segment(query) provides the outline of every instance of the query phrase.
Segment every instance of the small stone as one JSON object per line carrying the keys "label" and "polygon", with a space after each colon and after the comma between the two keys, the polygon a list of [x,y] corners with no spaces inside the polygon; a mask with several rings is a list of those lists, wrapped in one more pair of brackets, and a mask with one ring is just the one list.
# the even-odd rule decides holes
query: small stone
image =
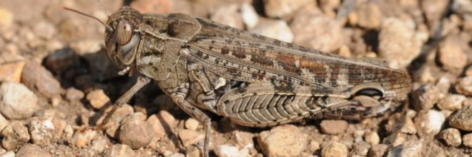
{"label": "small stone", "polygon": [[8,10],[4,8],[0,8],[0,30],[7,30],[12,25],[14,17],[13,16],[12,12],[11,12]]}
{"label": "small stone", "polygon": [[342,120],[323,120],[320,124],[321,129],[324,133],[329,134],[333,134],[331,135],[338,134],[345,133],[345,132],[347,128],[348,124],[346,121]]}
{"label": "small stone", "polygon": [[154,114],[149,117],[146,122],[152,126],[155,136],[159,139],[165,136],[166,134],[166,132],[170,132],[172,129],[176,127],[176,121],[174,117],[169,112],[165,110],[161,110],[158,114]]}
{"label": "small stone", "polygon": [[454,94],[449,94],[442,100],[438,103],[438,107],[442,110],[456,111],[457,110],[461,109],[464,103],[465,101],[466,103],[466,98],[464,95]]}
{"label": "small stone", "polygon": [[444,130],[439,134],[439,138],[440,138],[449,146],[458,147],[462,142],[461,135],[458,129],[453,128],[449,128]]}
{"label": "small stone", "polygon": [[264,0],[264,6],[265,12],[268,17],[275,18],[284,18],[293,14],[297,11],[299,11],[302,7],[311,6],[316,6],[315,2],[314,1],[306,0],[300,0],[296,1],[288,0]]}
{"label": "small stone", "polygon": [[439,100],[439,88],[436,86],[432,84],[425,84],[427,85],[423,85],[414,91],[412,92],[413,104],[413,108],[417,111],[424,110],[428,110],[433,108],[435,103],[436,104]]}
{"label": "small stone", "polygon": [[[117,132],[120,126],[120,122],[126,117],[129,115],[134,113],[133,107],[128,104],[126,104],[121,107],[117,109],[108,123],[109,123],[107,128],[106,129],[106,134],[114,138],[117,138],[118,136]],[[101,123],[103,119],[108,113],[108,111],[105,115],[104,113],[103,115],[99,121],[99,123]]]}
{"label": "small stone", "polygon": [[52,122],[53,124],[55,129],[54,130],[54,137],[55,139],[59,139],[63,137],[61,136],[64,135],[65,128],[66,128],[68,124],[67,123],[65,120],[56,118],[52,118]]}
{"label": "small stone", "polygon": [[110,102],[110,98],[106,95],[102,89],[97,89],[92,91],[87,94],[86,99],[89,101],[90,105],[96,109],[100,109],[108,103]]}
{"label": "small stone", "polygon": [[7,149],[8,150],[16,150],[21,147],[25,144],[30,140],[30,136],[28,132],[28,130],[24,125],[19,122],[12,122],[11,124],[6,127],[2,130],[1,135],[3,136],[2,143],[3,148]]}
{"label": "small stone", "polygon": [[347,57],[351,57],[351,52],[348,46],[344,45],[342,46],[341,46],[338,53],[340,56]]}
{"label": "small stone", "polygon": [[59,82],[54,78],[52,74],[41,65],[33,61],[30,61],[26,63],[26,64],[23,71],[21,81],[23,83],[30,89],[37,91],[43,95],[49,98],[51,98],[59,95],[61,91],[61,87]]}
{"label": "small stone", "polygon": [[174,11],[172,10],[174,6],[174,5],[173,1],[165,0],[136,0],[131,2],[130,7],[137,9],[139,12],[144,13],[166,13]]}
{"label": "small stone", "polygon": [[294,36],[291,30],[285,21],[279,20],[265,20],[260,22],[260,23],[250,30],[249,31],[253,33],[261,35],[279,40],[287,42],[292,42],[294,37]]}
{"label": "small stone", "polygon": [[232,132],[234,139],[235,140],[238,147],[240,148],[249,147],[253,147],[254,145],[253,139],[255,135],[249,132],[247,132],[239,130],[236,130]]}
{"label": "small stone", "polygon": [[445,121],[445,117],[444,116],[441,112],[434,110],[430,110],[426,111],[423,111],[419,112],[417,118],[415,119],[415,123],[416,127],[419,132],[417,133],[422,137],[430,137],[434,136],[439,133]]}
{"label": "small stone", "polygon": [[[120,128],[119,136],[119,140],[124,144],[126,144],[132,148],[136,149],[147,146],[155,136],[153,130],[152,126],[145,122],[145,117],[146,116],[141,113],[137,112],[135,114],[131,115],[127,119],[122,121],[123,124]],[[139,117],[144,115],[144,119]]]}
{"label": "small stone", "polygon": [[240,152],[238,148],[234,146],[223,144],[225,145],[218,145],[215,150],[215,154],[219,157],[239,157],[241,156]]}
{"label": "small stone", "polygon": [[196,144],[201,141],[203,142],[205,136],[204,133],[198,131],[188,130],[182,130],[178,132],[178,134],[184,146],[187,147],[191,145]]}
{"label": "small stone", "polygon": [[424,40],[422,36],[421,32],[416,33],[414,29],[415,26],[413,20],[405,21],[393,17],[389,17],[382,21],[379,34],[379,54],[380,58],[384,58],[388,59],[388,63],[389,67],[394,68],[403,68],[410,64],[420,53]]}
{"label": "small stone", "polygon": [[242,18],[241,16],[238,12],[239,7],[235,4],[230,5],[221,7],[220,7],[214,12],[210,18],[210,20],[235,28],[242,29],[244,28]]}
{"label": "small stone", "polygon": [[0,55],[0,81],[5,82],[14,82],[19,83],[21,79],[21,74],[26,63],[22,57],[17,55],[13,55],[5,53]]}
{"label": "small stone", "polygon": [[32,144],[29,144],[24,146],[17,152],[16,156],[21,157],[51,157],[52,155],[47,151],[36,145]]}
{"label": "small stone", "polygon": [[383,15],[377,3],[369,2],[365,2],[356,7],[356,9],[358,20],[358,25],[366,29],[378,29],[380,26],[382,21],[381,20],[383,16]]}
{"label": "small stone", "polygon": [[56,30],[54,25],[50,23],[45,20],[42,20],[33,26],[33,32],[35,32],[36,36],[40,38],[46,39],[46,40],[50,39],[56,34]]}
{"label": "small stone", "polygon": [[85,147],[90,144],[93,139],[97,136],[97,132],[94,130],[88,129],[84,129],[86,130],[80,130],[76,131],[71,141],[72,141],[71,143],[75,145],[77,147]]}
{"label": "small stone", "polygon": [[367,155],[369,150],[371,146],[371,145],[366,142],[362,141],[358,142],[353,145],[353,153],[357,155],[365,156]]}
{"label": "small stone", "polygon": [[75,67],[79,65],[79,59],[78,57],[72,49],[68,48],[65,48],[57,50],[56,51],[46,57],[45,64],[47,68],[56,73],[61,73],[71,68]]}
{"label": "small stone", "polygon": [[23,84],[10,82],[5,82],[0,85],[0,111],[6,118],[11,119],[25,119],[31,117],[34,113],[40,109],[40,107],[38,104],[38,100],[37,96],[26,87]]}
{"label": "small stone", "polygon": [[67,124],[64,129],[64,136],[66,139],[70,139],[72,138],[74,134],[74,130],[71,125]]}
{"label": "small stone", "polygon": [[421,4],[421,8],[423,11],[428,21],[436,21],[440,19],[446,10],[448,6],[449,1],[447,0],[424,0],[419,4]]}
{"label": "small stone", "polygon": [[421,142],[417,141],[408,141],[401,145],[395,147],[389,150],[387,157],[400,157],[398,156],[407,157],[421,157],[421,154],[423,149],[423,145]]}
{"label": "small stone", "polygon": [[37,118],[33,118],[30,122],[29,127],[29,131],[31,135],[31,140],[32,140],[34,144],[36,144],[40,146],[46,146],[50,145],[55,141],[55,137],[56,129],[51,119],[45,119],[47,118],[41,119]]}
{"label": "small stone", "polygon": [[348,149],[343,144],[336,142],[331,142],[323,148],[321,152],[321,156],[326,157],[347,157],[348,153]]}
{"label": "small stone", "polygon": [[0,134],[2,130],[7,126],[8,126],[10,122],[1,114],[0,115]]}
{"label": "small stone", "polygon": [[282,125],[284,126],[279,126],[272,129],[268,131],[261,132],[257,138],[257,140],[264,155],[269,156],[300,156],[306,148],[308,144],[308,140],[304,133],[299,128],[292,125]]}
{"label": "small stone", "polygon": [[109,146],[109,142],[108,139],[105,138],[105,136],[99,136],[99,138],[92,141],[92,144],[91,149],[99,153],[101,153],[105,151]]}
{"label": "small stone", "polygon": [[66,98],[70,101],[76,101],[80,100],[84,97],[84,93],[81,91],[75,88],[71,87],[72,88],[68,88],[66,91]]}
{"label": "small stone", "polygon": [[197,119],[192,118],[190,118],[186,120],[185,123],[185,128],[191,130],[195,130],[193,131],[197,130],[197,129],[200,124],[201,123],[196,120]]}
{"label": "small stone", "polygon": [[450,125],[455,128],[465,131],[472,131],[472,104],[470,104],[462,108],[452,115],[449,120],[449,125]]}
{"label": "small stone", "polygon": [[462,94],[466,96],[472,96],[472,76],[466,76],[466,77],[459,79],[458,83],[456,84],[455,88],[459,94]]}
{"label": "small stone", "polygon": [[458,72],[460,71],[466,66],[467,62],[467,56],[463,49],[462,50],[461,44],[464,45],[463,40],[459,38],[461,37],[450,35],[439,45],[438,58],[439,56],[439,61],[442,65],[444,68]]}
{"label": "small stone", "polygon": [[385,156],[388,149],[388,146],[385,144],[376,144],[378,145],[373,145],[370,149],[368,155],[368,157],[383,157]]}
{"label": "small stone", "polygon": [[320,148],[320,143],[316,142],[318,141],[312,140],[314,141],[310,141],[308,149],[308,152],[312,153],[312,154],[319,150]]}
{"label": "small stone", "polygon": [[5,153],[2,153],[0,156],[1,157],[15,157],[15,153],[13,151],[9,151]]}
{"label": "small stone", "polygon": [[380,139],[379,135],[375,132],[368,132],[364,137],[365,141],[371,145],[376,145],[380,143]]}
{"label": "small stone", "polygon": [[134,150],[129,147],[128,145],[122,144],[115,144],[106,151],[105,156],[108,157],[134,157],[135,155],[135,154]]}
{"label": "small stone", "polygon": [[253,6],[247,3],[244,3],[241,5],[240,12],[242,20],[246,27],[250,29],[256,26],[259,20],[259,17]]}
{"label": "small stone", "polygon": [[472,133],[467,133],[469,134],[465,134],[462,139],[463,140],[463,144],[468,147],[471,148],[472,148]]}
{"label": "small stone", "polygon": [[[343,45],[344,37],[341,25],[339,22],[319,12],[319,10],[313,9],[314,10],[301,11],[296,15],[291,23],[290,27],[294,35],[293,43],[310,48],[318,50],[324,52],[333,52],[338,49]],[[317,27],[306,27],[308,26],[319,26]]]}

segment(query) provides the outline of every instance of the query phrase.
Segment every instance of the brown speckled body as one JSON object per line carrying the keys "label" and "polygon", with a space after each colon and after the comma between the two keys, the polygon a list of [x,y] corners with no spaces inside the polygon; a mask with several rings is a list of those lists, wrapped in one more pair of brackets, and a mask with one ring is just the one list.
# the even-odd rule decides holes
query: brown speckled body
{"label": "brown speckled body", "polygon": [[405,71],[390,69],[377,59],[355,59],[341,57],[333,54],[325,53],[277,40],[239,30],[204,19],[193,18],[183,14],[160,15],[154,14],[141,14],[130,8],[124,7],[109,17],[107,23],[113,30],[107,30],[105,39],[109,56],[116,65],[124,70],[135,69],[141,74],[141,81],[121,98],[120,103],[128,101],[134,93],[151,79],[156,81],[159,85],[184,111],[204,124],[206,130],[205,149],[206,156],[210,124],[210,118],[201,110],[207,110],[229,118],[234,122],[241,125],[264,127],[297,121],[323,112],[353,109],[367,115],[381,113],[391,106],[392,102],[399,102],[406,99],[411,87],[410,77]]}

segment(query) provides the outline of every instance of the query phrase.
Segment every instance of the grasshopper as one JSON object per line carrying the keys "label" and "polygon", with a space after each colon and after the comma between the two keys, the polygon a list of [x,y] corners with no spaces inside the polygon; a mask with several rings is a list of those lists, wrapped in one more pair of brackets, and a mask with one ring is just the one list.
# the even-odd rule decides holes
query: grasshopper
{"label": "grasshopper", "polygon": [[392,103],[405,101],[411,87],[411,79],[406,71],[388,68],[384,63],[375,59],[359,59],[347,58],[314,50],[229,27],[206,19],[194,18],[188,15],[178,13],[172,14],[142,14],[131,8],[125,6],[109,16],[106,22],[105,43],[109,58],[121,70],[119,74],[138,72],[139,76],[136,83],[116,101],[113,111],[107,115],[107,120],[116,109],[129,101],[135,93],[152,80],[185,112],[203,124],[205,132],[203,156],[208,156],[211,120],[205,111],[209,111],[221,116],[228,117],[236,124],[254,127],[267,127],[301,120],[326,111],[343,111],[350,109],[361,112],[365,117],[382,113],[393,106]]}

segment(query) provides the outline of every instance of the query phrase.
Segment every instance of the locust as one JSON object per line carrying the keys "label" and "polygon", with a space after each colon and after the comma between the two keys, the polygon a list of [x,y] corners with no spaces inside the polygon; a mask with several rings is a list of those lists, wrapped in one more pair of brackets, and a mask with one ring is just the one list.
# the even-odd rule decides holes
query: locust
{"label": "locust", "polygon": [[134,94],[147,84],[153,81],[185,112],[203,124],[205,135],[202,156],[208,156],[211,122],[208,112],[227,117],[234,123],[245,126],[256,127],[268,127],[302,120],[324,112],[339,111],[358,111],[362,117],[375,116],[407,100],[407,96],[411,89],[411,80],[409,74],[404,70],[391,69],[382,61],[372,58],[346,58],[330,53],[326,53],[244,31],[208,20],[179,13],[165,14],[142,14],[126,5],[109,16],[107,21],[102,23],[105,27],[105,44],[109,58],[120,70],[120,74],[138,73],[139,77],[134,85],[116,101],[113,109],[105,119],[109,119],[115,110],[130,100]]}

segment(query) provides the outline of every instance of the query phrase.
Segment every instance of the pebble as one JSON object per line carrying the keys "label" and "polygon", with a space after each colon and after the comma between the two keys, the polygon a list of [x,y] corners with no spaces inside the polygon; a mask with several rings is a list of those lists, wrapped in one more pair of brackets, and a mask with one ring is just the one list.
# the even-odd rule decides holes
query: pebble
{"label": "pebble", "polygon": [[419,87],[419,88],[412,92],[412,99],[413,108],[417,111],[424,110],[428,110],[433,108],[435,104],[439,101],[439,88],[436,86],[432,84],[427,84]]}
{"label": "pebble", "polygon": [[173,10],[174,5],[173,1],[165,0],[135,0],[130,3],[130,7],[137,9],[139,12],[144,13],[165,13],[172,12]]}
{"label": "pebble", "polygon": [[62,73],[69,69],[70,68],[77,67],[79,64],[79,58],[71,48],[64,48],[55,51],[46,57],[45,62],[46,67],[52,71],[56,73]]}
{"label": "pebble", "polygon": [[420,136],[421,137],[432,137],[439,133],[445,121],[445,117],[444,116],[441,112],[434,110],[430,110],[426,111],[423,111],[419,112],[416,119],[415,120],[415,124],[417,129]]}
{"label": "pebble", "polygon": [[7,126],[8,126],[10,122],[1,114],[0,115],[0,132]]}
{"label": "pebble", "polygon": [[408,21],[404,21],[400,19],[392,17],[389,17],[382,21],[379,34],[379,54],[380,58],[384,58],[388,59],[388,63],[389,67],[398,69],[399,68],[403,68],[410,64],[410,62],[418,56],[421,50],[423,43],[426,39],[423,39],[421,32],[416,33],[414,29],[414,22],[410,20]]}
{"label": "pebble", "polygon": [[32,92],[25,86],[23,84],[11,82],[5,82],[0,85],[0,111],[6,118],[11,119],[25,119],[31,117],[34,113],[40,109],[40,107],[38,104],[38,99],[36,95]]}
{"label": "pebble", "polygon": [[461,109],[464,103],[468,101],[464,95],[454,94],[449,94],[437,104],[438,108],[442,109],[440,110],[444,110],[455,111]]}
{"label": "pebble", "polygon": [[244,157],[248,155],[249,154],[241,154],[240,150],[237,147],[225,144],[221,145],[218,145],[215,150],[215,154],[219,157]]}
{"label": "pebble", "polygon": [[33,61],[28,61],[25,66],[22,74],[22,78],[21,81],[30,89],[36,90],[43,95],[49,98],[51,98],[59,95],[61,91],[61,87],[59,82],[55,79],[51,73],[41,65]]}
{"label": "pebble", "polygon": [[107,149],[107,150],[105,154],[106,157],[134,157],[135,155],[135,153],[133,149],[131,149],[128,145],[124,144],[116,144]]}
{"label": "pebble", "polygon": [[66,98],[70,101],[76,101],[80,100],[84,98],[84,93],[81,91],[73,87],[71,87],[66,90]]}
{"label": "pebble", "polygon": [[436,21],[440,19],[446,10],[448,6],[449,1],[447,0],[424,0],[419,4],[421,4],[421,8],[423,11],[428,21]]}
{"label": "pebble", "polygon": [[4,31],[5,30],[9,29],[13,22],[14,17],[12,13],[8,10],[4,8],[0,8],[0,30]]}
{"label": "pebble", "polygon": [[310,141],[308,149],[308,152],[311,152],[312,154],[319,150],[320,148],[320,143],[314,140]]}
{"label": "pebble", "polygon": [[259,17],[253,6],[247,3],[243,3],[240,8],[240,12],[242,20],[246,27],[246,28],[250,29],[256,26],[259,21]]}
{"label": "pebble", "polygon": [[469,134],[465,134],[462,139],[463,140],[463,144],[468,147],[471,148],[472,148],[472,133],[467,133]]}
{"label": "pebble", "polygon": [[2,153],[0,156],[1,157],[15,157],[15,153],[13,151],[9,151],[5,153]]}
{"label": "pebble", "polygon": [[[321,11],[313,9],[314,10],[301,11],[296,15],[291,23],[290,27],[294,35],[293,43],[310,48],[318,50],[324,52],[333,52],[338,49],[343,45],[344,37],[341,25],[339,22],[319,12]],[[306,27],[308,26],[318,26],[316,27]]]}
{"label": "pebble", "polygon": [[210,20],[235,28],[242,29],[244,29],[244,27],[241,15],[238,12],[239,8],[238,5],[234,4],[230,5],[224,6],[218,8],[212,15],[210,18]]}
{"label": "pebble", "polygon": [[409,141],[404,143],[404,144],[394,147],[388,151],[387,157],[400,157],[398,156],[405,157],[421,157],[421,154],[423,149],[423,145],[421,142],[412,140],[414,141]]}
{"label": "pebble", "polygon": [[2,130],[1,134],[3,138],[2,141],[2,147],[8,150],[16,150],[21,147],[25,144],[30,140],[30,136],[28,132],[28,129],[21,123],[16,121],[11,123],[6,127]]}
{"label": "pebble", "polygon": [[30,132],[32,142],[40,146],[47,146],[52,144],[55,142],[56,130],[52,120],[47,118],[34,118],[30,121],[29,128],[29,134]]}
{"label": "pebble", "polygon": [[[54,128],[54,137],[55,139],[59,139],[63,137],[65,129],[68,125],[66,121],[62,119],[56,118],[52,118],[52,122],[54,126],[55,130]],[[72,137],[71,135],[70,137]]]}
{"label": "pebble", "polygon": [[376,145],[372,145],[372,147],[371,147],[367,156],[370,157],[383,157],[385,156],[388,149],[388,145],[384,144],[378,144]]}
{"label": "pebble", "polygon": [[174,128],[175,128],[177,124],[175,118],[169,112],[165,110],[161,110],[158,114],[154,114],[150,116],[147,120],[147,123],[150,124],[153,129],[155,136],[159,139],[165,136],[167,132],[169,132]]}
{"label": "pebble", "polygon": [[[109,123],[107,128],[106,129],[106,134],[114,138],[117,138],[118,136],[117,132],[120,126],[120,122],[126,117],[129,115],[134,113],[134,111],[133,107],[128,104],[126,104],[121,107],[122,108],[118,108],[112,116],[112,119],[107,123]],[[100,123],[106,115],[107,114],[103,114],[99,122]]]}
{"label": "pebble", "polygon": [[255,135],[249,132],[247,132],[239,130],[236,130],[232,132],[234,139],[235,140],[237,145],[239,148],[250,147],[254,147],[254,144],[253,139],[255,136]]}
{"label": "pebble", "polygon": [[202,132],[190,130],[187,130],[185,129],[178,132],[178,135],[182,142],[185,147],[186,147],[190,146],[194,144],[198,144],[199,142],[203,142],[204,140],[205,134]]}
{"label": "pebble", "polygon": [[19,149],[16,155],[16,156],[21,157],[52,157],[52,155],[47,151],[36,145],[33,144],[29,144],[24,146],[20,149]]}
{"label": "pebble", "polygon": [[369,143],[363,141],[359,141],[359,142],[354,143],[353,148],[353,154],[362,156],[366,156],[367,155],[369,150],[371,146]]}
{"label": "pebble", "polygon": [[364,137],[365,141],[369,144],[372,145],[376,145],[380,143],[380,138],[378,134],[376,133],[378,132],[369,132],[365,134]]}
{"label": "pebble", "polygon": [[21,80],[21,74],[26,63],[25,62],[23,58],[23,57],[6,53],[4,53],[0,55],[0,81],[5,82],[14,82],[19,83]]}
{"label": "pebble", "polygon": [[294,38],[294,35],[289,27],[285,21],[281,20],[264,20],[250,30],[249,31],[253,33],[261,35],[283,41],[288,42],[292,42]]}
{"label": "pebble", "polygon": [[466,96],[472,96],[472,76],[467,76],[462,78],[461,78],[455,86],[456,91],[460,94],[462,94]]}
{"label": "pebble", "polygon": [[76,131],[71,140],[72,141],[71,143],[77,147],[79,147],[83,148],[90,144],[93,139],[97,136],[97,131],[90,129],[83,129],[85,130],[80,130]]}
{"label": "pebble", "polygon": [[134,149],[136,149],[144,147],[148,145],[154,137],[155,135],[153,131],[153,129],[151,125],[144,121],[146,116],[141,113],[137,112],[122,120],[122,125],[120,128],[119,135],[119,139],[122,143],[127,145]]}
{"label": "pebble", "polygon": [[453,128],[449,128],[444,130],[439,134],[439,138],[443,140],[449,146],[458,147],[462,142],[461,135],[458,129]]}
{"label": "pebble", "polygon": [[334,135],[334,134],[338,134],[345,133],[345,132],[347,128],[348,124],[346,121],[342,120],[323,120],[320,124],[321,129],[324,133]]}
{"label": "pebble", "polygon": [[109,146],[109,140],[104,136],[99,136],[97,139],[93,140],[91,145],[91,149],[97,152],[98,153],[103,153]]}
{"label": "pebble", "polygon": [[451,9],[455,12],[465,16],[468,15],[470,15],[472,11],[472,2],[468,0],[453,0],[452,2]]}
{"label": "pebble", "polygon": [[465,106],[452,115],[449,120],[449,125],[455,128],[465,131],[472,131],[472,104],[468,104],[470,105]]}
{"label": "pebble", "polygon": [[43,39],[48,40],[52,38],[53,38],[56,33],[56,29],[57,30],[54,25],[49,22],[45,20],[41,20],[43,21],[40,21],[33,26],[33,32],[35,32],[36,36]]}
{"label": "pebble", "polygon": [[196,119],[192,118],[190,118],[186,120],[185,123],[185,128],[191,130],[195,130],[193,131],[197,130],[198,126],[199,128],[200,123],[200,121],[199,123]]}
{"label": "pebble", "polygon": [[269,131],[265,131],[261,132],[257,138],[257,140],[263,153],[267,156],[300,156],[307,147],[308,143],[308,139],[304,133],[298,127],[291,125],[284,125],[273,128]]}
{"label": "pebble", "polygon": [[108,103],[110,103],[110,99],[105,93],[102,89],[97,89],[92,91],[87,94],[86,98],[89,102],[92,107],[96,109],[100,109]]}
{"label": "pebble", "polygon": [[348,150],[345,145],[342,144],[338,142],[332,142],[328,144],[321,150],[321,156],[324,157],[347,157],[348,155]]}
{"label": "pebble", "polygon": [[369,2],[365,2],[356,7],[357,19],[357,24],[361,27],[362,27],[366,29],[379,29],[383,15],[377,3]]}
{"label": "pebble", "polygon": [[454,71],[459,72],[466,66],[467,62],[467,56],[463,49],[462,50],[461,44],[464,45],[463,41],[460,37],[452,35],[450,35],[439,45],[438,58],[439,56],[439,61],[445,69]]}
{"label": "pebble", "polygon": [[309,0],[299,0],[295,1],[289,0],[265,0],[264,3],[264,9],[267,16],[271,18],[285,18],[293,14],[298,11],[302,8],[308,6],[316,6],[316,2]]}

